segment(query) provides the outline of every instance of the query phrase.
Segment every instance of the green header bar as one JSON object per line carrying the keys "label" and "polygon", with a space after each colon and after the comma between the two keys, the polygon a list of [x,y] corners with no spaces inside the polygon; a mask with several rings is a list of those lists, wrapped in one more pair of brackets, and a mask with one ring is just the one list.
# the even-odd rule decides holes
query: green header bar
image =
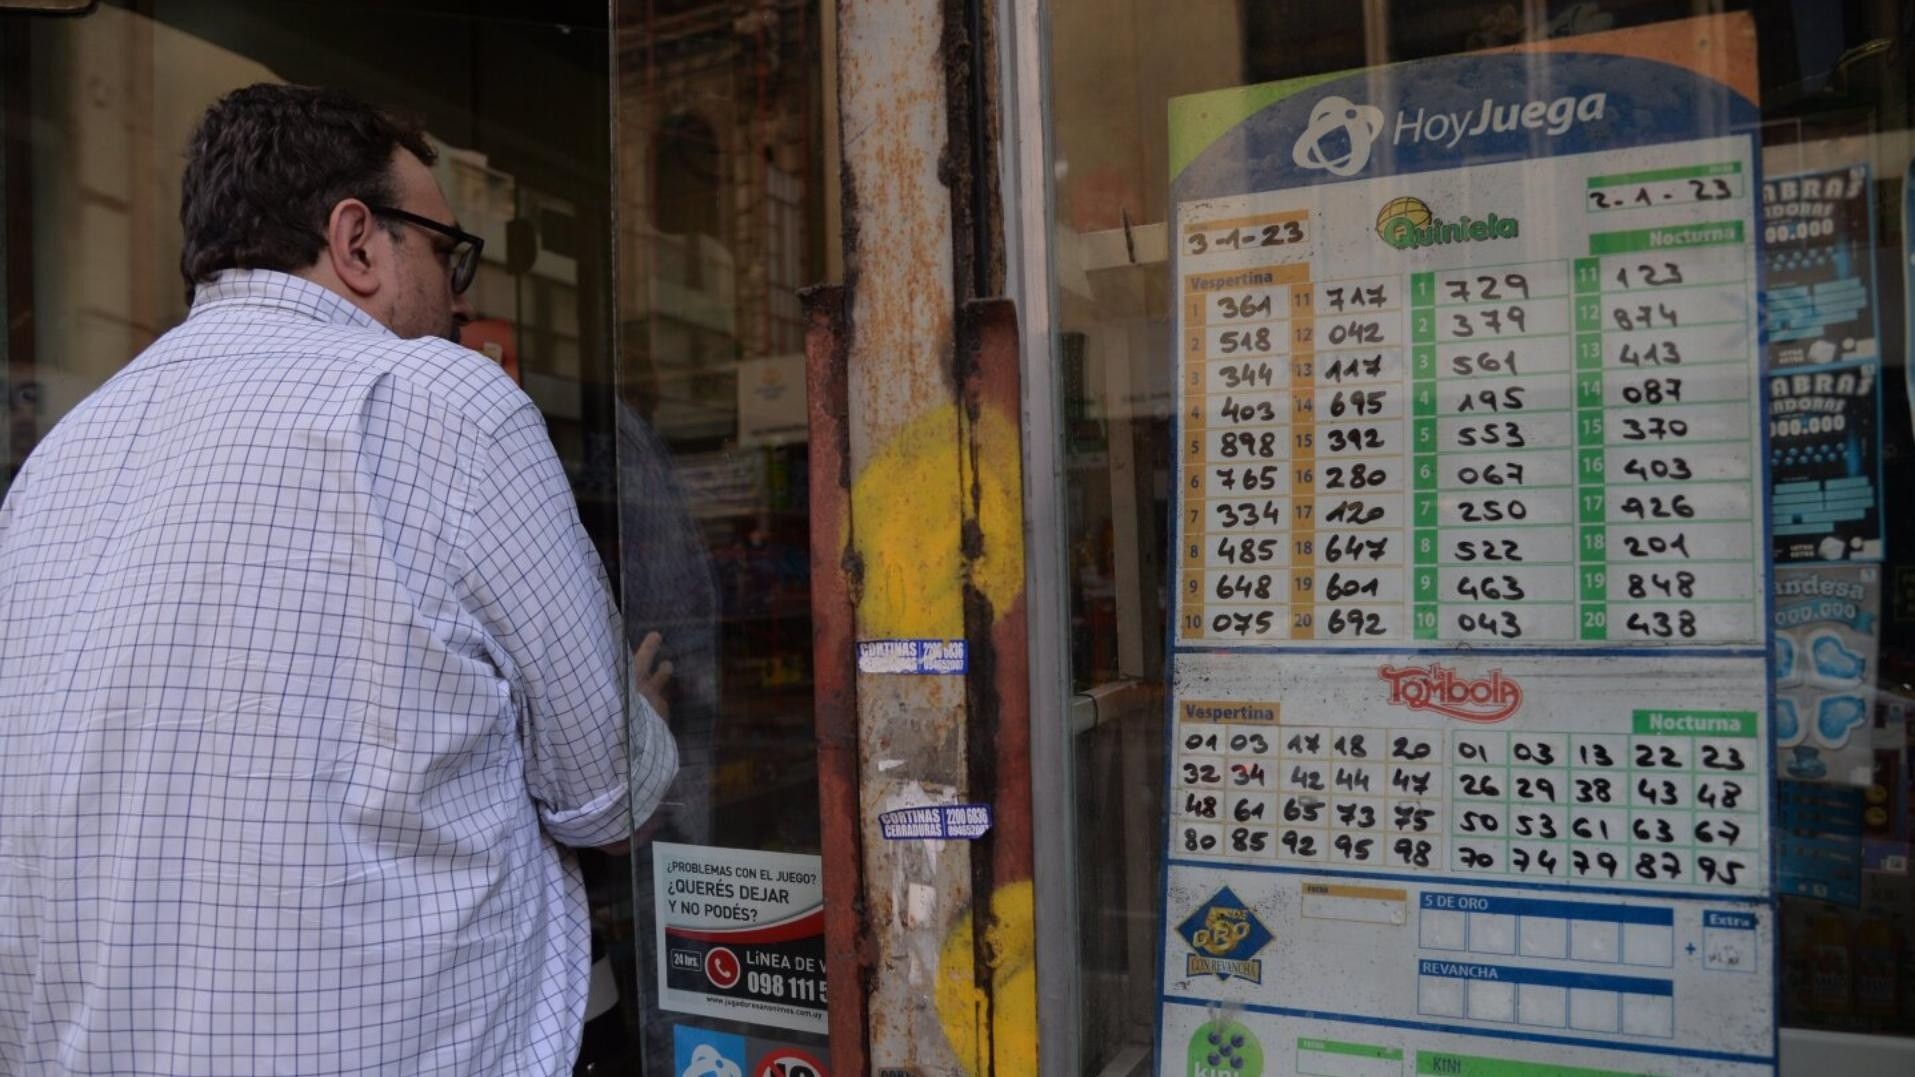
{"label": "green header bar", "polygon": [[1598,233],[1590,236],[1590,254],[1596,256],[1679,249],[1700,246],[1741,244],[1744,239],[1744,222],[1738,219],[1622,232]]}
{"label": "green header bar", "polygon": [[1402,1049],[1306,1038],[1298,1040],[1297,1047],[1299,1051],[1308,1051],[1386,1060],[1399,1061],[1404,1057]]}
{"label": "green header bar", "polygon": [[1757,714],[1749,711],[1724,711],[1647,709],[1634,711],[1634,732],[1638,735],[1665,735],[1712,737],[1755,737],[1757,733]]}
{"label": "green header bar", "polygon": [[1467,1056],[1444,1052],[1418,1051],[1417,1056],[1417,1074],[1421,1077],[1648,1077],[1642,1074],[1623,1071],[1613,1071],[1526,1061],[1516,1061]]}
{"label": "green header bar", "polygon": [[1736,161],[1704,165],[1679,167],[1604,176],[1591,177],[1587,182],[1590,189],[1658,182],[1662,181],[1739,174],[1741,170],[1741,163]]}

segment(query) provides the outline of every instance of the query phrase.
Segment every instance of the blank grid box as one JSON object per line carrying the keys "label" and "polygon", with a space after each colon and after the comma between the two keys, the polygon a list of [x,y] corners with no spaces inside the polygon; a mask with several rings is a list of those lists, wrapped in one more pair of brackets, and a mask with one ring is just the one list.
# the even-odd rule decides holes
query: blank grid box
{"label": "blank grid box", "polygon": [[1516,954],[1515,916],[1506,914],[1470,913],[1469,918],[1469,951],[1477,953]]}
{"label": "blank grid box", "polygon": [[1450,978],[1425,976],[1419,979],[1419,1013],[1426,1015],[1456,1017],[1464,1017],[1464,981]]}
{"label": "blank grid box", "polygon": [[1465,950],[1466,914],[1460,911],[1440,910],[1423,910],[1420,915],[1420,947],[1428,949],[1453,950]]}
{"label": "blank grid box", "polygon": [[1615,992],[1572,988],[1569,993],[1570,1027],[1582,1030],[1615,1032],[1619,1027],[1619,996]]}
{"label": "blank grid box", "polygon": [[1571,921],[1569,929],[1570,959],[1588,961],[1616,962],[1620,960],[1621,938],[1620,925],[1613,922],[1579,921]]}
{"label": "blank grid box", "polygon": [[1673,1034],[1673,1001],[1672,996],[1632,994],[1623,994],[1621,998],[1622,1032],[1631,1035],[1671,1038]]}
{"label": "blank grid box", "polygon": [[1468,1014],[1469,1019],[1512,1023],[1515,1019],[1515,985],[1501,982],[1473,980],[1467,981],[1468,993]]}
{"label": "blank grid box", "polygon": [[1568,989],[1561,987],[1523,983],[1518,989],[1518,1022],[1525,1025],[1561,1028],[1568,1024]]}
{"label": "blank grid box", "polygon": [[1566,955],[1567,921],[1558,918],[1523,916],[1519,920],[1518,931],[1520,952],[1523,956],[1546,958],[1562,958]]}
{"label": "blank grid box", "polygon": [[1631,924],[1623,925],[1623,962],[1627,964],[1668,967],[1673,964],[1673,933],[1671,925]]}

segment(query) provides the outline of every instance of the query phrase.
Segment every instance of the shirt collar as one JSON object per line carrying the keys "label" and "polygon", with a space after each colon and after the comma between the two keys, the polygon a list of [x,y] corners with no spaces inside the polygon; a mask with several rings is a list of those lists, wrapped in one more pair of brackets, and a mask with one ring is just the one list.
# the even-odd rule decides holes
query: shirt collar
{"label": "shirt collar", "polygon": [[214,310],[228,310],[239,307],[284,310],[322,323],[356,326],[391,336],[390,331],[367,313],[324,286],[284,272],[259,269],[226,269],[216,273],[211,281],[197,286],[189,318]]}

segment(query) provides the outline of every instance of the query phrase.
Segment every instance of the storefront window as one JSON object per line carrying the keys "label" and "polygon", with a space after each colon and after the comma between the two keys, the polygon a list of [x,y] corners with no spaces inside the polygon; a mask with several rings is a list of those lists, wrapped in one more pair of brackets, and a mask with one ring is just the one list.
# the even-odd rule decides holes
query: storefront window
{"label": "storefront window", "polygon": [[[1909,487],[1904,190],[1910,155],[1907,22],[1876,5],[1572,3],[1154,5],[1065,2],[1050,4],[1047,113],[1055,227],[1050,237],[1070,590],[1081,1072],[1188,1072],[1487,1073],[1485,1058],[1575,1060],[1510,1044],[1550,1039],[1641,1045],[1580,1065],[1633,1072],[1736,1072],[1771,1056],[1765,1028],[1703,1017],[1734,985],[1702,974],[1732,964],[1777,980],[1784,1072],[1810,1072],[1799,1029],[1860,1033],[1861,1066],[1882,1066],[1915,1027],[1915,911],[1908,877],[1911,516],[1888,492]],[[1673,785],[1634,771],[1615,819],[1578,810],[1575,770],[1505,773],[1526,783],[1480,813],[1460,786],[1423,797],[1361,785],[1461,776],[1474,721],[1528,752],[1594,750],[1600,700],[1574,704],[1568,675],[1598,651],[1657,675],[1714,676],[1678,654],[1741,654],[1717,690],[1683,689],[1775,741],[1748,794],[1770,800],[1770,815],[1728,815],[1709,762],[1684,754]],[[1675,949],[1655,983],[1672,984],[1672,1031],[1659,1031],[1663,1004],[1574,995],[1623,1015],[1613,1027],[1556,999],[1557,974],[1614,974],[1577,961],[1606,953],[1571,909],[1484,917],[1480,945],[1436,938],[1450,920],[1419,913],[1453,897],[1424,877],[1495,882],[1469,894],[1644,904],[1649,880],[1703,893],[1739,855],[1760,875],[1740,909],[1781,936],[1759,959],[1671,896]],[[1346,666],[1382,688],[1434,662],[1465,697],[1532,681],[1517,717],[1461,706],[1409,720],[1335,679]],[[1734,218],[1736,252],[1610,262],[1612,254],[1689,244],[1670,231]],[[1435,959],[1533,982],[1526,990],[1452,987]],[[1430,751],[1437,771],[1361,759],[1364,734],[1381,750]],[[1637,96],[1684,65],[1703,73],[1692,89]],[[1624,310],[1623,293],[1665,284],[1658,306]],[[1719,206],[1675,212],[1696,179]],[[1654,847],[1664,821],[1683,831],[1679,858]],[[1587,878],[1607,860],[1623,880],[1609,890]],[[1654,57],[1621,83],[1625,63],[1596,57]],[[1562,928],[1563,948],[1519,934]],[[1314,725],[1286,755],[1291,720]],[[1688,530],[1705,548],[1668,553]],[[1563,782],[1560,806],[1535,779]]]}
{"label": "storefront window", "polygon": [[682,764],[653,844],[633,855],[632,872],[643,993],[644,1073],[698,1072],[694,1057],[754,1073],[782,1058],[795,1074],[827,1064],[817,780],[812,717],[807,421],[799,288],[828,278],[827,180],[821,59],[826,47],[818,5],[622,4],[618,17],[618,360],[613,381],[625,613],[631,632],[662,631],[679,682],[673,719]]}

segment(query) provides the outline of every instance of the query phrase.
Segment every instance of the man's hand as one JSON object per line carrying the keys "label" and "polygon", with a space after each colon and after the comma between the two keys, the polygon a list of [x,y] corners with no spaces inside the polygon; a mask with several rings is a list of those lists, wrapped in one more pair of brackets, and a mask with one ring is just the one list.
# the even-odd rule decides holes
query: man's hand
{"label": "man's hand", "polygon": [[[632,690],[642,696],[662,720],[669,720],[670,710],[667,693],[667,688],[674,669],[669,660],[655,664],[663,637],[656,631],[647,634],[634,653],[632,669]],[[616,856],[627,854],[633,841],[641,843],[648,841],[658,828],[660,815],[656,813],[649,819],[645,820],[630,839],[598,847],[601,852]]]}
{"label": "man's hand", "polygon": [[633,689],[644,697],[661,718],[669,719],[670,710],[666,689],[673,672],[672,663],[668,660],[653,666],[662,643],[662,636],[656,631],[647,634],[634,654],[632,671]]}

